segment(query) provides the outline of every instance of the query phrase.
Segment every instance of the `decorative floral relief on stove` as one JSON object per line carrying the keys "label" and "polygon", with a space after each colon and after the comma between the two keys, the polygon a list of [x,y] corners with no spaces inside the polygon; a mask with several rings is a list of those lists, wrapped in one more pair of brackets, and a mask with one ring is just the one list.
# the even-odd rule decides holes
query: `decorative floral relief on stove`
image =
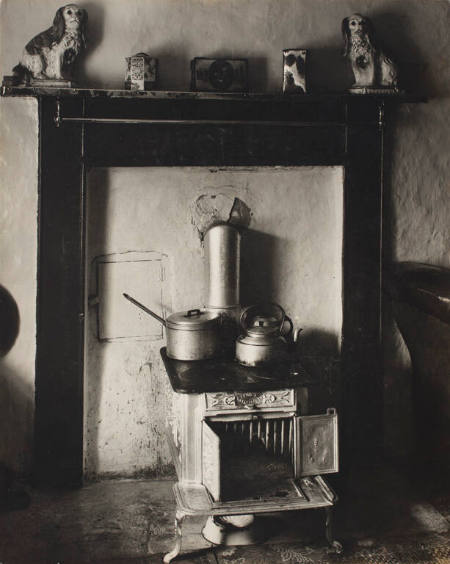
{"label": "decorative floral relief on stove", "polygon": [[221,410],[245,408],[254,408],[275,407],[294,406],[294,391],[292,390],[283,390],[260,392],[241,392],[229,393],[225,392],[213,393],[207,393],[206,396],[207,409]]}

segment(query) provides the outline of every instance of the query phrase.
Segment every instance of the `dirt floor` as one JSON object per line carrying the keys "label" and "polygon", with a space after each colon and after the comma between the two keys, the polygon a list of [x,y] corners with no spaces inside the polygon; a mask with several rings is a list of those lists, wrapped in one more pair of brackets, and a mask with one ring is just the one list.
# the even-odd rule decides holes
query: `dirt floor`
{"label": "dirt floor", "polygon": [[[290,512],[262,517],[260,524],[267,535],[264,544],[241,547],[209,547],[199,534],[186,539],[186,552],[174,562],[206,564],[323,564],[330,563],[353,564],[450,564],[450,498],[446,474],[424,480],[408,477],[398,470],[382,465],[355,472],[344,484],[339,477],[332,483],[341,498],[336,509],[336,536],[344,546],[343,555],[329,554],[324,536],[324,510]],[[85,563],[112,564],[152,564],[161,562],[163,554],[171,549],[174,543],[174,519],[175,509],[171,480],[112,480],[88,484],[79,490],[59,492],[46,492],[24,489],[29,495],[29,504],[25,503],[26,496],[16,496],[16,508],[4,507],[0,517],[0,564],[81,564]]]}

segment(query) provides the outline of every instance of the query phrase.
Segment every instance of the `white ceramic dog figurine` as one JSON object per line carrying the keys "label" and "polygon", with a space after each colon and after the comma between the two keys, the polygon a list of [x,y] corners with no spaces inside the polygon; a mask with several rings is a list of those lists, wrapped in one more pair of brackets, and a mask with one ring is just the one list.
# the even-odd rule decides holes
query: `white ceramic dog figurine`
{"label": "white ceramic dog figurine", "polygon": [[20,82],[27,82],[31,79],[70,80],[72,76],[74,62],[86,45],[85,32],[87,17],[87,12],[74,4],[69,4],[58,9],[51,27],[35,36],[25,47],[20,63],[12,70]]}
{"label": "white ceramic dog figurine", "polygon": [[374,29],[371,21],[367,18],[359,14],[355,14],[343,20],[342,29],[344,40],[344,55],[350,61],[355,80],[353,88],[389,88],[396,89],[397,85],[397,68],[393,61],[388,58],[375,44]]}

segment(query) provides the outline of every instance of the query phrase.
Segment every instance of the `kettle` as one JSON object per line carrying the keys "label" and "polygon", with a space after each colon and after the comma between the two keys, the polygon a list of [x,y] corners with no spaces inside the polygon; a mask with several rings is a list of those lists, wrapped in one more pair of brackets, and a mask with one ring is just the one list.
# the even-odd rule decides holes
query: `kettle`
{"label": "kettle", "polygon": [[253,305],[244,309],[241,315],[240,323],[243,334],[239,336],[236,342],[236,360],[241,364],[247,366],[257,366],[286,359],[288,351],[288,339],[293,330],[293,324],[281,306],[275,303],[260,305]]}

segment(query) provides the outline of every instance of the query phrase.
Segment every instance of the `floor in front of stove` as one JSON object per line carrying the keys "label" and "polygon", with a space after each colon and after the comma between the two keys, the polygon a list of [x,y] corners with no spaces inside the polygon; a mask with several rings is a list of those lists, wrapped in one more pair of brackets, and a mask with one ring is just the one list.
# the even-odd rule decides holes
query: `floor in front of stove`
{"label": "floor in front of stove", "polygon": [[[427,484],[415,482],[391,467],[382,466],[356,473],[350,481],[351,487],[344,491],[337,481],[335,487],[341,498],[336,510],[336,537],[344,544],[344,555],[329,555],[324,537],[324,515],[321,509],[260,516],[270,533],[270,538],[265,544],[245,547],[222,547],[183,555],[175,562],[206,564],[326,564],[338,561],[342,564],[450,564],[450,496],[444,481],[432,480]],[[175,510],[171,481],[143,480],[111,480],[88,484],[80,490],[61,492],[44,492],[29,490],[30,502],[25,509],[3,510],[0,514],[0,561],[6,564],[83,563],[113,564],[155,564],[161,562],[161,554],[172,549],[174,538],[173,522]],[[190,544],[192,549],[201,548],[198,535],[193,535]]]}

